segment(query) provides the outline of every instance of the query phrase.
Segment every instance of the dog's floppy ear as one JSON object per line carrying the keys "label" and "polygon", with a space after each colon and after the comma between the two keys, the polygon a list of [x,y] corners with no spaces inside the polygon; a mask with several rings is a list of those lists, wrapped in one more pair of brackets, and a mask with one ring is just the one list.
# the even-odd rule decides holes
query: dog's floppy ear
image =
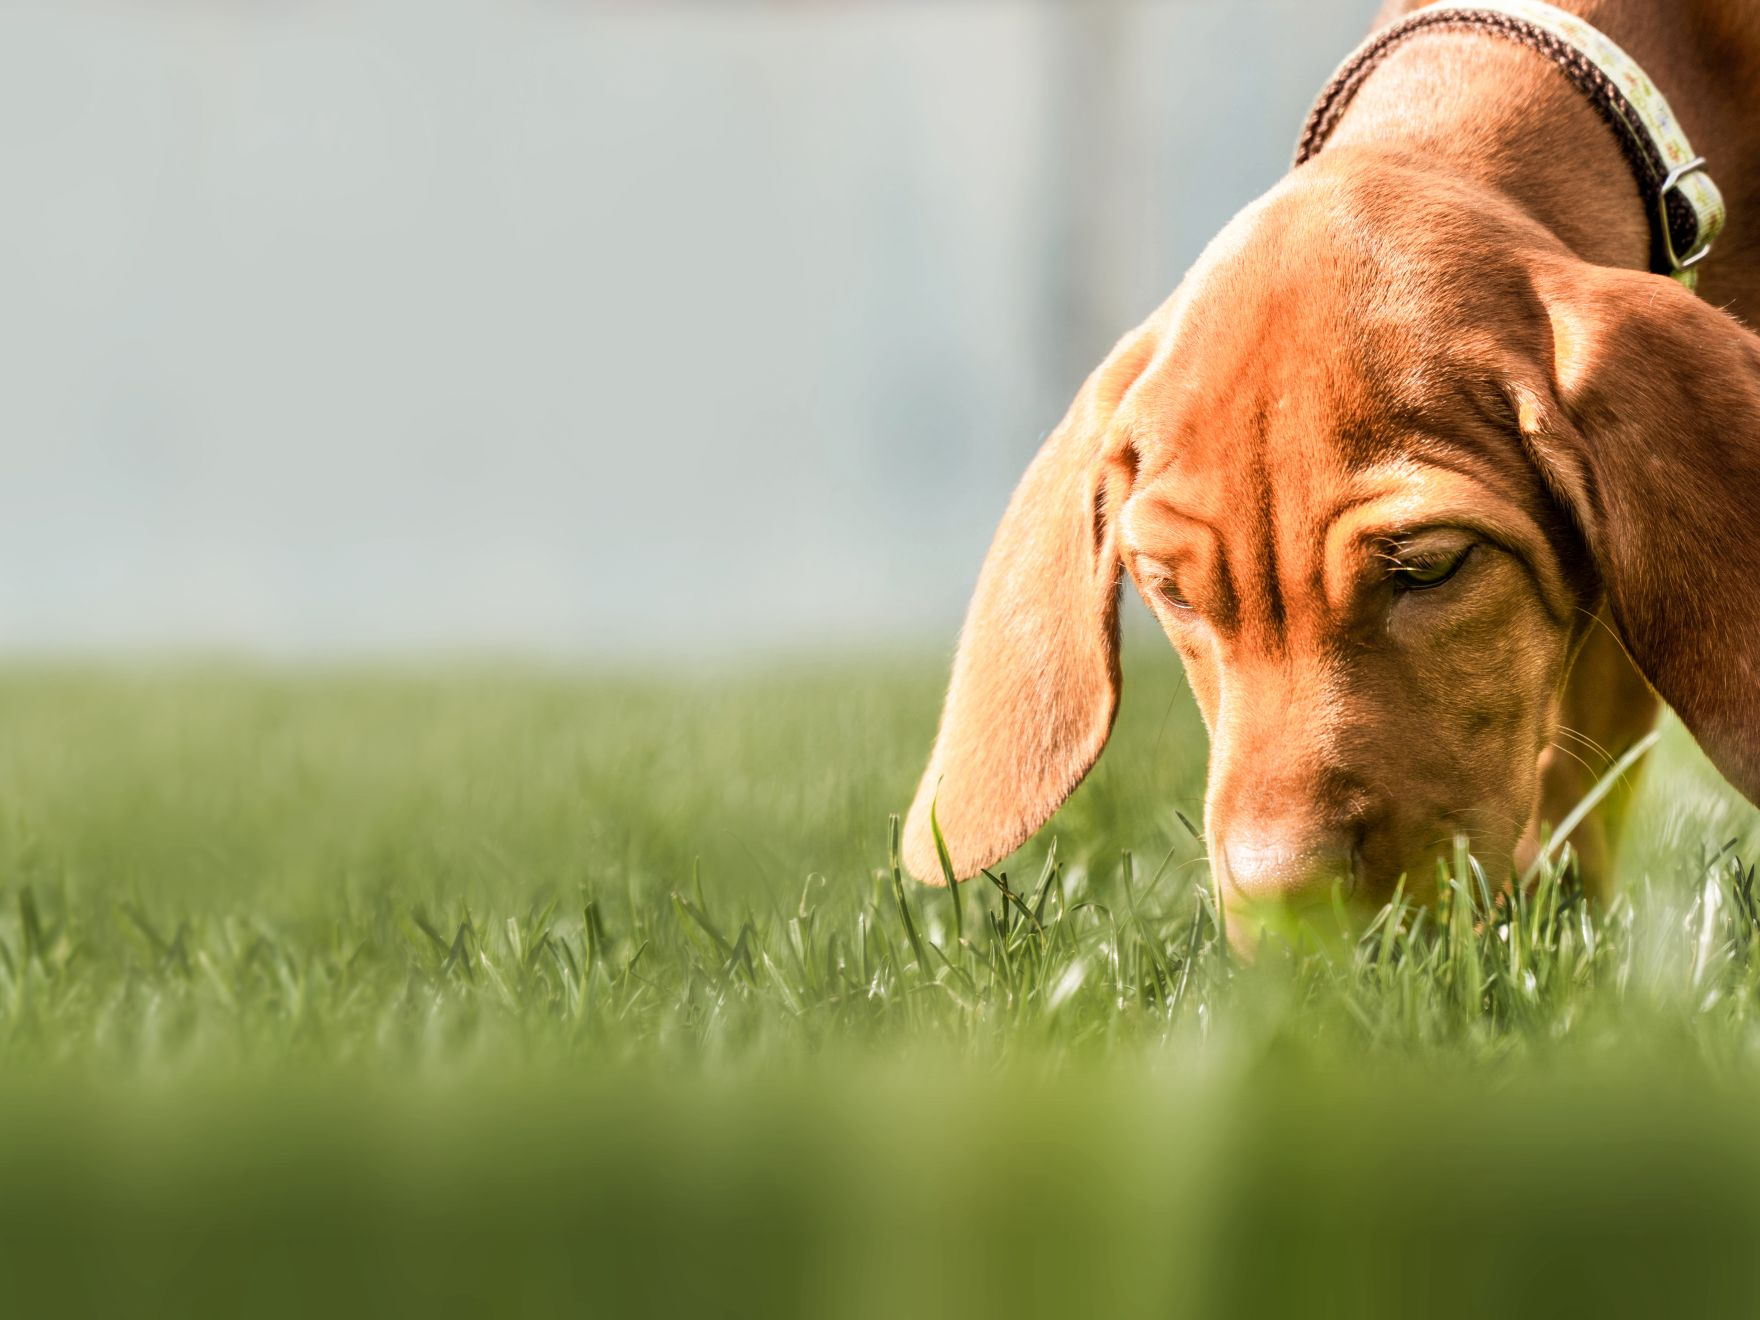
{"label": "dog's floppy ear", "polygon": [[1668,278],[1565,261],[1540,268],[1534,279],[1551,321],[1554,401],[1523,409],[1522,428],[1554,491],[1572,509],[1603,578],[1614,618],[1632,658],[1732,784],[1752,800],[1760,801],[1760,337]]}
{"label": "dog's floppy ear", "polygon": [[1134,454],[1126,438],[1113,436],[1113,412],[1154,353],[1154,336],[1147,327],[1127,336],[1083,387],[1062,423],[1051,433],[1015,491],[985,559],[961,634],[937,740],[905,826],[903,857],[913,875],[935,884],[944,879],[930,826],[933,807],[957,878],[965,879],[1018,847],[1064,801],[1097,759],[1110,733],[1120,688],[1117,607],[1121,568],[1114,524],[1134,473]]}

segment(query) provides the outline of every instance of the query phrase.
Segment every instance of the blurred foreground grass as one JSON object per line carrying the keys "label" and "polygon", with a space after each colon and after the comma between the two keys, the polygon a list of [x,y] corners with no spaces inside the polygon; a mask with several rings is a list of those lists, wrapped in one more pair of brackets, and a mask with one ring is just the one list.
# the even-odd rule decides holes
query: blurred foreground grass
{"label": "blurred foreground grass", "polygon": [[788,666],[716,681],[478,670],[264,674],[222,669],[7,671],[0,678],[0,1243],[15,1293],[109,1310],[528,1309],[559,1303],[662,1314],[1424,1313],[1553,1307],[1631,1315],[1751,1292],[1744,1248],[1760,1229],[1760,914],[1753,889],[1756,825],[1674,729],[1647,768],[1619,903],[1600,915],[1575,902],[1567,871],[1518,908],[1488,909],[1468,872],[1447,912],[1378,925],[1355,950],[1231,961],[1208,910],[1200,842],[1203,736],[1170,659],[1135,656],[1115,744],[1051,830],[1003,868],[1009,889],[969,885],[955,898],[893,878],[887,818],[906,801],[935,722],[938,664]]}

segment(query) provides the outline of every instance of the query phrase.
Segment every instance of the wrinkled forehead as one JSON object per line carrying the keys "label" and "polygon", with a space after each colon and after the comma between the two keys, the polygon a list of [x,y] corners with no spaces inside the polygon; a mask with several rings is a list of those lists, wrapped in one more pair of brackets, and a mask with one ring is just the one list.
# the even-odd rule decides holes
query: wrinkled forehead
{"label": "wrinkled forehead", "polygon": [[1520,452],[1511,388],[1531,353],[1525,285],[1518,271],[1464,270],[1455,251],[1405,247],[1319,187],[1272,196],[1242,215],[1205,254],[1167,308],[1157,354],[1121,402],[1113,424],[1136,457],[1136,489],[1220,523],[1239,523],[1244,511],[1276,505],[1281,515],[1322,517],[1349,499],[1379,497],[1394,478],[1417,490],[1439,489],[1445,474],[1483,486],[1486,496],[1516,503],[1540,517],[1544,501]]}
{"label": "wrinkled forehead", "polygon": [[1274,503],[1291,514],[1319,513],[1344,500],[1381,494],[1391,481],[1432,487],[1444,472],[1485,487],[1487,495],[1527,503],[1533,473],[1521,456],[1514,405],[1494,378],[1437,371],[1434,380],[1402,380],[1400,391],[1377,389],[1345,363],[1326,361],[1324,349],[1293,354],[1305,359],[1292,370],[1241,368],[1220,372],[1182,371],[1177,384],[1136,398],[1118,422],[1136,459],[1135,491],[1170,497],[1212,521],[1238,518],[1245,500],[1257,507]]}
{"label": "wrinkled forehead", "polygon": [[1137,462],[1129,508],[1139,519],[1151,509],[1167,510],[1244,535],[1285,534],[1320,528],[1353,504],[1389,500],[1418,520],[1424,503],[1458,502],[1469,489],[1485,500],[1530,504],[1532,477],[1515,453],[1512,409],[1491,380],[1439,372],[1431,384],[1409,379],[1384,389],[1354,361],[1320,345],[1206,369],[1172,361],[1156,369],[1167,377],[1134,395],[1118,420]]}

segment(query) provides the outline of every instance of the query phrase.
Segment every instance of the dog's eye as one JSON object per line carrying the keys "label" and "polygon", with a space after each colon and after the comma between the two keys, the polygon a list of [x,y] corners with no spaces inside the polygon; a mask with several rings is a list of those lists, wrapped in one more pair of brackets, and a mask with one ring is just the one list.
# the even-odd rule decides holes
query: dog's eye
{"label": "dog's eye", "polygon": [[1441,586],[1456,575],[1470,556],[1473,547],[1469,545],[1458,550],[1437,554],[1411,556],[1397,563],[1392,574],[1396,590],[1422,590]]}
{"label": "dog's eye", "polygon": [[1162,600],[1174,608],[1182,610],[1188,610],[1192,608],[1190,602],[1181,595],[1176,583],[1168,579],[1163,579],[1158,585],[1157,590]]}

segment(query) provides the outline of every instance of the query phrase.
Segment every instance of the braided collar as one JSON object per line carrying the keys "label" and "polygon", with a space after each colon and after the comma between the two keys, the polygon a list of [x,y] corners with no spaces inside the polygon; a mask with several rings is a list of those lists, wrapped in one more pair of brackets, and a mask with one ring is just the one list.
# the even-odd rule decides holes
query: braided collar
{"label": "braided collar", "polygon": [[1482,0],[1474,5],[1430,4],[1375,34],[1342,64],[1309,113],[1294,161],[1299,166],[1320,151],[1366,79],[1394,47],[1416,33],[1435,28],[1473,29],[1502,36],[1547,55],[1586,98],[1613,132],[1633,172],[1649,216],[1652,235],[1651,270],[1694,288],[1699,264],[1709,253],[1726,220],[1723,200],[1664,97],[1636,62],[1594,26],[1541,0]]}

